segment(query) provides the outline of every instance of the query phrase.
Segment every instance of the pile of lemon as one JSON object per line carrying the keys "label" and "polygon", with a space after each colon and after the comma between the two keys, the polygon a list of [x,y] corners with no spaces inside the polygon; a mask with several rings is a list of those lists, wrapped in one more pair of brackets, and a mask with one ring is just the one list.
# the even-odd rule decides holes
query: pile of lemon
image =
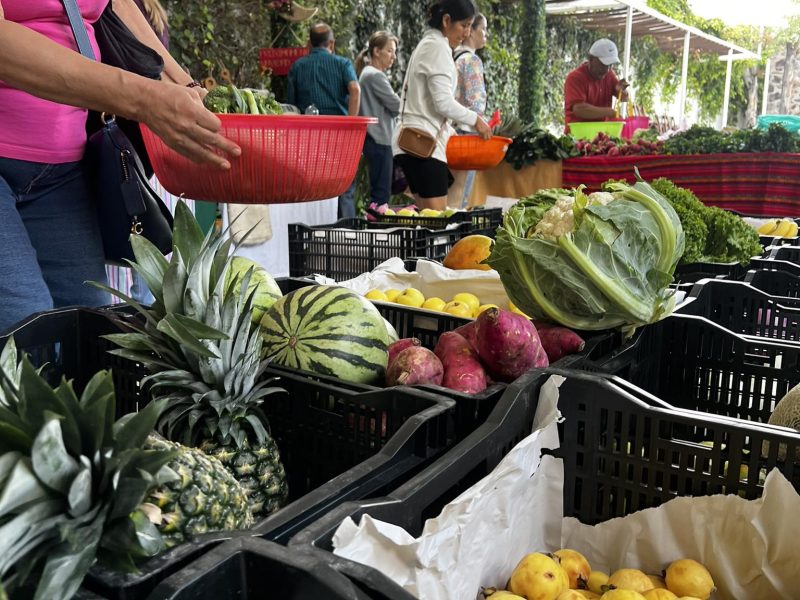
{"label": "pile of lemon", "polygon": [[365,297],[370,300],[394,303],[415,308],[421,308],[450,314],[458,317],[467,318],[477,317],[481,312],[498,305],[492,304],[483,304],[475,294],[465,292],[456,294],[448,302],[439,297],[431,297],[427,298],[416,288],[410,287],[403,290],[391,289],[384,291],[373,289],[366,293]]}
{"label": "pile of lemon", "polygon": [[570,549],[561,549],[552,554],[532,553],[523,558],[513,572],[505,590],[487,589],[483,591],[484,597],[493,600],[581,600],[585,598],[605,600],[708,600],[715,589],[712,577],[704,565],[690,558],[679,559],[669,565],[663,575],[649,575],[637,569],[621,568],[610,575],[592,570],[588,561],[581,553]]}

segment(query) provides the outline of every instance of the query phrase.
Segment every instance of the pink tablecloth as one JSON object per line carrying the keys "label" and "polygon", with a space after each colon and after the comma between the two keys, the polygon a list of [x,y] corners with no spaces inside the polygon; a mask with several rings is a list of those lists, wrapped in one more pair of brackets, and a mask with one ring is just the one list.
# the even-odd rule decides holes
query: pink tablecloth
{"label": "pink tablecloth", "polygon": [[638,167],[641,176],[646,180],[664,177],[673,181],[676,185],[690,189],[705,203],[749,215],[800,217],[800,154],[756,153],[729,154],[619,157],[580,157],[563,161],[562,181],[566,188],[584,184],[591,191],[597,190],[602,183],[610,179],[625,179],[630,182],[635,181],[634,167]]}

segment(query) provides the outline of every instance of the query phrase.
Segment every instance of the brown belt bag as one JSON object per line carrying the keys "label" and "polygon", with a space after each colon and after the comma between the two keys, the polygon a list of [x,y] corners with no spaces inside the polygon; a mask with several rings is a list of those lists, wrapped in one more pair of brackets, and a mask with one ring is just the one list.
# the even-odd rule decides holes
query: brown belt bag
{"label": "brown belt bag", "polygon": [[408,154],[423,159],[429,158],[433,155],[438,141],[433,136],[426,132],[412,127],[401,127],[397,142],[399,148]]}

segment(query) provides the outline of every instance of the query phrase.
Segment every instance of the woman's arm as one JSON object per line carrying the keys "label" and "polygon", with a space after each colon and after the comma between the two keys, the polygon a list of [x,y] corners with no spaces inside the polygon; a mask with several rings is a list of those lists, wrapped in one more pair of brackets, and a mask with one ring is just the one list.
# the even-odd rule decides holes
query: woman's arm
{"label": "woman's arm", "polygon": [[192,82],[192,77],[181,67],[164,46],[148,22],[145,16],[133,0],[112,0],[112,7],[115,12],[136,37],[140,41],[160,54],[164,61],[164,70],[162,74],[163,79],[176,84],[185,86]]}
{"label": "woman's arm", "polygon": [[242,151],[236,145],[219,134],[221,123],[217,117],[203,107],[196,93],[185,87],[152,80],[93,61],[23,26],[0,18],[0,80],[11,86],[42,98],[74,106],[112,113],[145,123],[173,149],[198,162],[207,162],[222,168],[230,168],[228,161],[208,147],[213,147],[236,156]]}
{"label": "woman's arm", "polygon": [[395,117],[399,115],[401,106],[401,100],[392,88],[387,76],[382,73],[371,76],[365,84],[370,85],[375,95],[384,107],[388,110],[391,115]]}
{"label": "woman's arm", "polygon": [[436,74],[427,77],[427,85],[432,98],[435,110],[442,117],[467,125],[474,126],[479,117],[477,113],[468,109],[456,101],[453,94],[452,78],[446,74]]}

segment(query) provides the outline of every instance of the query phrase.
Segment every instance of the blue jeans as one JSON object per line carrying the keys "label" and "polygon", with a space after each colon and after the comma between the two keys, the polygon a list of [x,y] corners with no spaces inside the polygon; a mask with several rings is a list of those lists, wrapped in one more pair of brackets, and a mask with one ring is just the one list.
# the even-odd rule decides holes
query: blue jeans
{"label": "blue jeans", "polygon": [[0,332],[33,313],[71,305],[98,306],[110,303],[110,295],[84,282],[89,281],[107,283],[102,242],[93,197],[88,186],[83,163],[48,164],[23,161],[0,157],[0,307]]}
{"label": "blue jeans", "polygon": [[355,178],[346,191],[339,196],[338,201],[338,219],[347,218],[352,218],[356,217],[355,196],[356,178]]}
{"label": "blue jeans", "polygon": [[389,203],[391,195],[391,188],[393,172],[393,162],[392,147],[388,145],[377,144],[369,135],[366,135],[363,152],[368,161],[368,169],[370,184],[370,200],[378,205]]}

